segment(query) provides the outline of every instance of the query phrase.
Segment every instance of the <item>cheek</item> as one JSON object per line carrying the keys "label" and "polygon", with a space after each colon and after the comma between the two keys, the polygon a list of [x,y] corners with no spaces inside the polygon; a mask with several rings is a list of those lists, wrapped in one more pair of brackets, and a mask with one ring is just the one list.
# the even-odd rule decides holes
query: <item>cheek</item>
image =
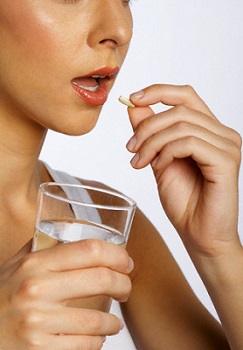
{"label": "cheek", "polygon": [[44,82],[43,76],[48,76],[52,74],[53,68],[57,66],[60,60],[59,56],[60,52],[56,47],[62,38],[58,33],[57,26],[52,17],[47,15],[36,1],[30,0],[14,0],[6,5],[7,1],[0,0],[0,35],[1,39],[0,62],[0,88],[8,94],[15,98],[26,98],[30,99],[32,95],[32,91],[45,91],[47,86],[42,86]]}
{"label": "cheek", "polygon": [[[16,50],[23,51],[27,49],[34,52],[37,47],[39,52],[48,44],[50,37],[50,30],[52,26],[51,20],[32,8],[31,6],[28,6],[28,1],[24,1],[24,5],[15,6],[10,6],[5,9],[0,18],[0,27],[4,34],[3,38],[6,38],[5,43],[12,46],[12,50]],[[20,2],[15,0],[15,5],[16,5]]]}
{"label": "cheek", "polygon": [[[41,2],[46,0],[41,0],[40,3],[32,0],[11,0],[11,5],[8,1],[0,0],[0,32],[1,42],[0,63],[2,67],[13,72],[15,75],[18,68],[18,74],[24,73],[25,68],[32,70],[41,69],[42,66],[47,66],[50,59],[58,51],[56,46],[60,45],[60,41],[65,40],[62,36],[66,35],[64,31],[60,33],[60,29],[58,26],[59,21],[54,22],[54,16],[48,15],[48,11],[45,11],[47,6],[43,6]],[[53,57],[54,61],[58,59],[58,57]]]}
{"label": "cheek", "polygon": [[[39,105],[37,95],[41,101],[47,90],[43,82],[43,76],[48,76],[51,72],[50,64],[48,58],[49,53],[54,52],[53,43],[56,39],[53,30],[53,22],[51,18],[47,16],[39,9],[36,1],[30,0],[14,0],[8,1],[4,0],[0,0],[0,36],[1,40],[0,57],[0,88],[2,100],[8,104],[10,102],[13,107],[32,113],[35,107]],[[3,103],[0,109],[4,109]]]}

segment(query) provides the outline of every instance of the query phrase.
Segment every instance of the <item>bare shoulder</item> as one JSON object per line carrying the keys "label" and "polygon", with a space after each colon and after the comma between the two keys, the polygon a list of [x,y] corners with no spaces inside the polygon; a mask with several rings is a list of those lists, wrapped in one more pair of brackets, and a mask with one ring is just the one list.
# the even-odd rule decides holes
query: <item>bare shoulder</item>
{"label": "bare shoulder", "polygon": [[[127,249],[135,262],[135,266],[140,268],[137,270],[145,272],[145,267],[141,268],[141,265],[147,265],[147,259],[151,261],[151,257],[155,256],[157,251],[157,253],[161,258],[165,259],[165,254],[167,259],[171,259],[171,255],[169,251],[160,234],[151,222],[143,212],[137,207],[134,218],[128,242]],[[125,195],[117,190],[103,183],[97,181],[85,179],[78,179],[81,183],[87,186],[97,186],[104,189],[111,190],[119,194]]]}
{"label": "bare shoulder", "polygon": [[[184,276],[181,270],[162,237],[164,233],[159,233],[157,229],[141,210],[137,208],[134,218],[127,246],[127,251],[134,261],[135,268],[130,275],[133,287],[130,297],[127,302],[121,304],[122,311],[128,327],[133,337],[134,342],[138,349],[161,349],[161,344],[163,344],[163,348],[178,349],[229,349],[225,336],[220,325],[209,313],[197,298]],[[115,190],[108,186],[95,181],[82,181],[82,183],[89,185],[97,185],[110,190]],[[175,334],[180,334],[176,338]]]}
{"label": "bare shoulder", "polygon": [[135,267],[132,277],[134,279],[140,278],[144,279],[144,274],[148,273],[151,277],[151,266],[154,272],[157,270],[159,262],[167,262],[167,266],[174,267],[177,273],[177,265],[161,235],[156,228],[144,213],[138,208],[137,209],[134,218],[127,247],[129,253],[133,259],[135,263]]}
{"label": "bare shoulder", "polygon": [[[144,262],[146,261],[146,256],[151,254],[155,246],[160,246],[160,253],[161,251],[161,244],[163,247],[162,251],[167,251],[167,248],[163,241],[161,236],[151,222],[141,210],[137,207],[131,229],[130,235],[127,248],[132,257],[136,261],[136,266],[140,266]],[[103,183],[97,181],[85,179],[78,179],[81,183],[87,186],[97,186],[104,189],[111,190],[119,194],[125,195],[117,190]]]}
{"label": "bare shoulder", "polygon": [[[131,231],[131,236],[130,240],[136,244],[142,244],[142,241],[146,240],[147,242],[148,238],[152,243],[155,235],[157,241],[157,239],[162,242],[162,239],[160,235],[154,226],[151,222],[142,211],[138,208],[137,207]],[[122,193],[122,192],[109,186],[108,185],[98,181],[86,179],[83,179],[79,178],[78,180],[83,184],[87,186],[95,186],[99,187],[103,189],[110,190],[122,195],[126,195],[126,193]]]}

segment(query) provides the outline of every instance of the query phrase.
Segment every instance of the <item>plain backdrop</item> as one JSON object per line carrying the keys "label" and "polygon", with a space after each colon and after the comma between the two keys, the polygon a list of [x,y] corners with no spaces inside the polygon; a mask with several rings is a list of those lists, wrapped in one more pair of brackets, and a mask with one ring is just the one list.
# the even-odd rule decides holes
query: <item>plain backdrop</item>
{"label": "plain backdrop", "polygon": [[[243,1],[236,0],[134,0],[131,5],[134,18],[134,35],[129,54],[107,103],[104,107],[96,128],[90,134],[80,137],[70,137],[49,132],[41,157],[54,168],[63,170],[79,177],[94,179],[108,184],[134,198],[139,206],[159,230],[195,292],[211,313],[215,315],[214,309],[202,283],[184,249],[176,233],[163,212],[158,199],[156,187],[152,172],[149,167],[138,171],[132,169],[129,163],[131,156],[125,148],[126,143],[132,135],[132,130],[128,120],[126,108],[117,101],[119,94],[127,95],[153,83],[191,84],[221,121],[231,127],[237,129],[243,136],[243,97],[243,48]],[[125,329],[121,334],[108,340],[103,349],[130,350],[135,349]],[[240,197],[240,216],[239,231],[242,232],[242,194],[241,190]],[[163,110],[164,106],[156,106],[154,110]],[[242,171],[240,175],[242,182]]]}

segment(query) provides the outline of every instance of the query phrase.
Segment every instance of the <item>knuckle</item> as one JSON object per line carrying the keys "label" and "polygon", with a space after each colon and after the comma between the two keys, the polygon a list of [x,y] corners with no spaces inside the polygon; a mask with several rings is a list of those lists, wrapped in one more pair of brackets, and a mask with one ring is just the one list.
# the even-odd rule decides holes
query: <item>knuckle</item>
{"label": "knuckle", "polygon": [[117,316],[113,314],[107,313],[109,314],[105,314],[104,317],[103,324],[104,322],[104,327],[106,335],[114,335],[119,333],[121,329],[121,322]]}
{"label": "knuckle", "polygon": [[117,297],[116,295],[115,299],[121,302],[126,302],[128,299],[131,293],[132,288],[132,284],[130,278],[127,276],[123,276],[123,277],[120,289],[119,290],[119,295],[117,292]]}
{"label": "knuckle", "polygon": [[152,161],[161,151],[165,145],[165,143],[163,139],[162,133],[157,133],[157,135],[156,136],[152,136],[147,139],[142,146],[139,151],[140,157],[141,158],[145,165]]}
{"label": "knuckle", "polygon": [[120,264],[123,268],[124,266],[124,272],[129,273],[131,272],[131,268],[129,255],[127,251],[122,247],[119,248],[121,248],[120,251],[121,252],[120,257]]}
{"label": "knuckle", "polygon": [[43,324],[44,320],[44,318],[41,312],[38,311],[34,308],[30,308],[29,310],[25,310],[25,313],[20,322],[20,330],[25,330],[23,331],[37,329],[39,326]]}
{"label": "knuckle", "polygon": [[183,85],[182,87],[184,91],[185,95],[189,97],[196,94],[196,92],[194,88],[189,84],[185,84],[187,85]]}
{"label": "knuckle", "polygon": [[83,349],[92,350],[92,346],[91,341],[89,337],[85,337],[82,341],[82,347],[79,349]]}
{"label": "knuckle", "polygon": [[33,271],[33,270],[37,264],[38,265],[40,264],[37,261],[37,254],[33,253],[32,253],[25,255],[20,261],[18,270],[25,272],[29,271]]}
{"label": "knuckle", "polygon": [[232,171],[233,170],[233,168],[238,175],[240,165],[241,157],[241,153],[238,151],[236,151],[233,156],[232,158],[232,154],[228,154],[228,169],[229,167]]}
{"label": "knuckle", "polygon": [[88,240],[83,240],[82,243],[83,249],[87,251],[88,255],[90,255],[94,257],[98,257],[102,255],[102,246],[101,248],[102,241],[90,239],[86,239]]}
{"label": "knuckle", "polygon": [[176,106],[173,108],[173,111],[177,114],[178,118],[179,120],[179,118],[182,119],[183,117],[183,120],[186,116],[188,112],[188,108],[185,105],[181,104]]}
{"label": "knuckle", "polygon": [[138,131],[143,134],[144,133],[149,129],[150,129],[151,123],[152,123],[152,119],[151,117],[149,118],[150,117],[146,118],[140,123]]}
{"label": "knuckle", "polygon": [[[241,156],[242,140],[242,136],[236,131],[232,129],[231,130],[231,134],[229,138],[229,146],[228,150],[231,154],[238,165],[241,161]],[[232,150],[231,152],[229,151]]]}
{"label": "knuckle", "polygon": [[175,126],[179,133],[184,133],[188,131],[189,130],[191,130],[191,125],[190,125],[184,120],[180,120],[182,121],[178,121],[175,125]]}
{"label": "knuckle", "polygon": [[40,341],[36,338],[35,337],[31,337],[27,342],[27,346],[26,350],[39,350],[44,349],[42,342]]}
{"label": "knuckle", "polygon": [[194,144],[199,144],[199,143],[201,144],[205,142],[201,139],[199,139],[192,135],[190,135],[185,138],[187,146],[191,148],[192,148],[196,145]]}
{"label": "knuckle", "polygon": [[234,141],[241,150],[242,147],[242,136],[237,131],[233,130],[233,137]]}
{"label": "knuckle", "polygon": [[28,279],[30,280],[25,280],[19,287],[16,293],[17,296],[28,301],[28,300],[32,300],[37,298],[40,294],[41,290],[41,286],[39,281],[36,279]]}
{"label": "knuckle", "polygon": [[96,273],[96,281],[98,284],[100,286],[107,289],[108,287],[109,289],[111,285],[112,287],[115,283],[114,273],[110,270],[109,269],[104,267],[99,267],[101,268],[97,268]]}
{"label": "knuckle", "polygon": [[153,135],[151,136],[149,136],[144,143],[144,144],[141,148],[140,153],[142,153],[145,148],[147,152],[147,149],[149,149],[153,148],[154,139]]}
{"label": "knuckle", "polygon": [[128,277],[127,276],[127,281],[125,285],[125,293],[127,296],[128,298],[130,294],[132,289],[132,283],[130,278]]}
{"label": "knuckle", "polygon": [[45,321],[43,317],[39,312],[34,309],[28,309],[30,310],[25,310],[25,312],[23,316],[18,320],[17,335],[20,340],[26,345],[25,348],[29,350],[34,350],[43,349],[43,344],[44,338],[40,336],[40,332],[39,331],[41,327],[41,326]]}
{"label": "knuckle", "polygon": [[87,318],[86,320],[89,325],[90,330],[95,334],[101,334],[102,329],[103,327],[104,321],[101,313],[97,311],[91,310],[90,311],[87,316]]}
{"label": "knuckle", "polygon": [[77,348],[77,350],[95,350],[99,350],[101,349],[103,344],[102,339],[101,337],[95,336],[97,337],[84,336],[81,341]]}

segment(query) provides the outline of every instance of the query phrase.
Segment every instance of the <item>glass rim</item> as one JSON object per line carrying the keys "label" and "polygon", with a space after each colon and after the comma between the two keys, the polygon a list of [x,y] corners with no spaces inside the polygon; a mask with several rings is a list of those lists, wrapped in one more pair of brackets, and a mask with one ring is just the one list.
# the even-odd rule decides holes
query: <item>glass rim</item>
{"label": "glass rim", "polygon": [[[135,200],[128,196],[115,191],[115,190],[103,188],[93,185],[75,184],[63,182],[45,182],[40,184],[40,189],[41,193],[53,198],[57,199],[70,204],[75,204],[80,206],[84,206],[92,208],[97,208],[109,210],[132,210],[136,208],[137,204]],[[57,194],[54,194],[48,191],[48,187],[53,187],[51,186],[62,187],[82,188],[86,190],[91,190],[105,193],[124,200],[128,204],[122,205],[115,205],[97,204],[93,202],[91,203],[87,203],[80,200],[70,199]]]}

